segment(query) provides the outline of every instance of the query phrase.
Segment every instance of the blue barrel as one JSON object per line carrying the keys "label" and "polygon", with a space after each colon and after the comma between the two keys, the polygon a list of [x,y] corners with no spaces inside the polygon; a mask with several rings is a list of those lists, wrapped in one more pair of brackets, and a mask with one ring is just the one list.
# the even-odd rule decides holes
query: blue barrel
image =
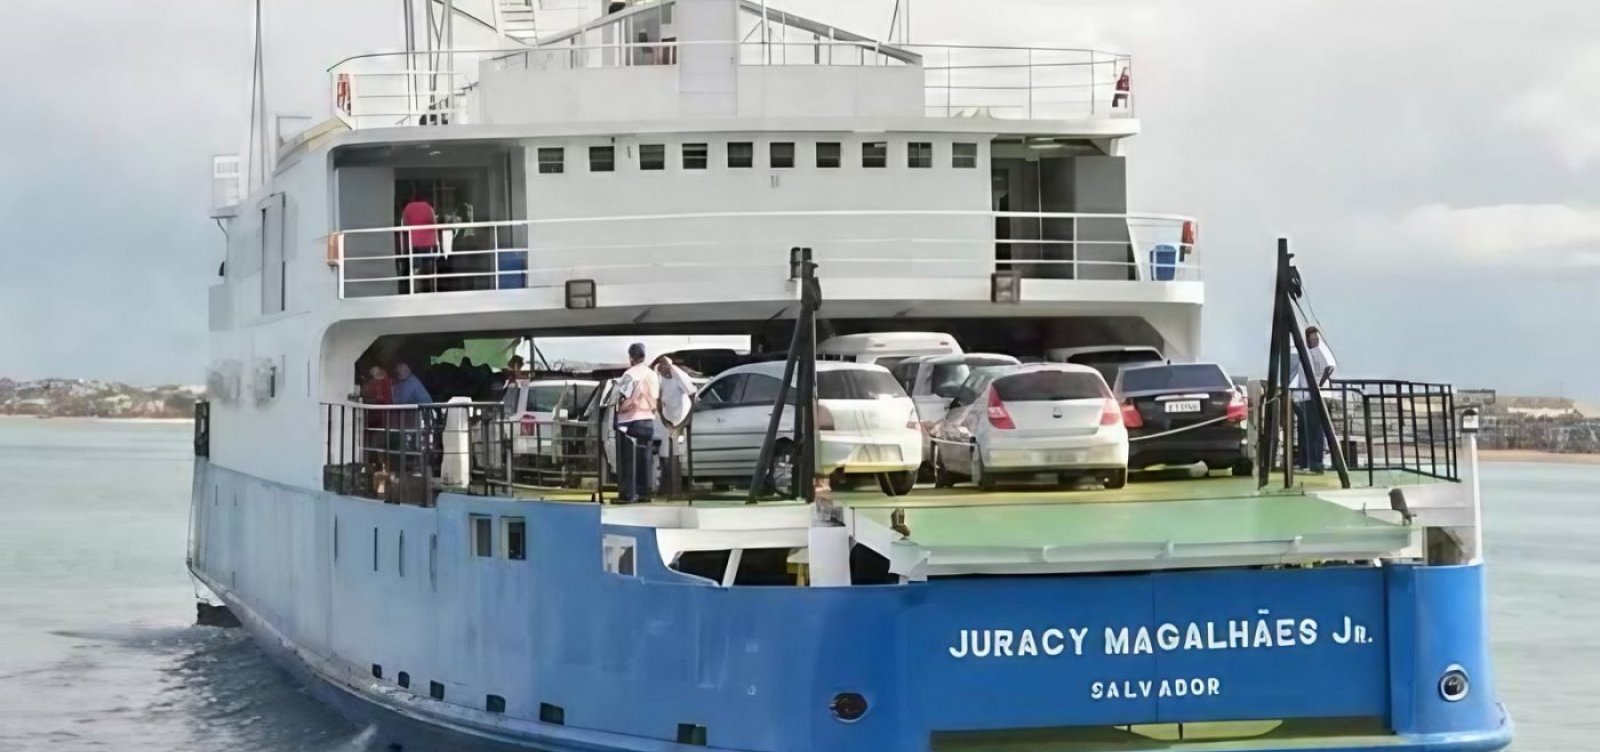
{"label": "blue barrel", "polygon": [[1150,254],[1151,278],[1155,281],[1173,281],[1176,277],[1176,271],[1178,260],[1178,250],[1176,246],[1163,244],[1155,246]]}
{"label": "blue barrel", "polygon": [[497,289],[518,289],[527,287],[527,251],[511,251],[498,251],[495,256],[496,260],[497,284]]}

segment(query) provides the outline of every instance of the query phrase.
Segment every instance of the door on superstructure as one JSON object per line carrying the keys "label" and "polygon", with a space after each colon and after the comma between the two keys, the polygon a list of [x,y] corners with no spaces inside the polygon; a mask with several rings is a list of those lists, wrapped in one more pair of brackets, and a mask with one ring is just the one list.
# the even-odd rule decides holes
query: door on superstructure
{"label": "door on superstructure", "polygon": [[284,210],[285,204],[285,194],[273,193],[263,200],[259,206],[261,257],[261,313],[265,315],[284,312],[286,306],[287,288],[287,272],[285,258]]}
{"label": "door on superstructure", "polygon": [[[392,168],[380,166],[341,166],[335,173],[338,207],[338,230],[353,230],[393,226],[392,208],[395,187]],[[343,293],[347,298],[396,294],[397,289],[397,262],[395,258],[395,238],[387,233],[357,233],[343,235],[343,249],[346,281]]]}

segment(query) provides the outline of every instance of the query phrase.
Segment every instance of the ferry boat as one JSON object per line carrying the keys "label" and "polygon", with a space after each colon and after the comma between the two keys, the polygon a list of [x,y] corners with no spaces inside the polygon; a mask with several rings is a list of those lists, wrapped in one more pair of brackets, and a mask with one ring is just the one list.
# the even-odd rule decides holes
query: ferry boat
{"label": "ferry boat", "polygon": [[[271,655],[391,748],[488,746],[553,750],[827,751],[1234,749],[1492,750],[1510,743],[1512,722],[1496,696],[1488,644],[1475,438],[1449,387],[1396,380],[1336,381],[1323,396],[1339,436],[1340,475],[1277,477],[1271,440],[1260,442],[1257,477],[1137,479],[1120,489],[918,487],[903,497],[839,489],[750,504],[683,477],[674,497],[632,506],[610,503],[604,418],[557,411],[534,442],[556,479],[517,473],[508,450],[527,429],[476,387],[435,379],[431,404],[384,406],[357,399],[364,371],[405,361],[422,373],[484,343],[559,337],[744,334],[758,354],[797,350],[814,363],[814,332],[947,332],[969,351],[1035,355],[1066,348],[1155,348],[1175,362],[1199,360],[1204,255],[1191,217],[1129,210],[1124,150],[1140,126],[1132,58],[1120,51],[913,44],[904,4],[884,41],[805,16],[804,4],[725,0],[547,3],[542,0],[407,2],[405,50],[329,60],[325,118],[296,130],[259,95],[249,157],[218,158],[216,218],[228,232],[226,259],[210,292],[209,399],[197,408],[189,567]],[[1250,419],[1269,440],[1285,382],[1269,380]],[[1290,276],[1281,276],[1275,352],[1282,350]],[[401,220],[413,197],[438,213],[432,223]]]}

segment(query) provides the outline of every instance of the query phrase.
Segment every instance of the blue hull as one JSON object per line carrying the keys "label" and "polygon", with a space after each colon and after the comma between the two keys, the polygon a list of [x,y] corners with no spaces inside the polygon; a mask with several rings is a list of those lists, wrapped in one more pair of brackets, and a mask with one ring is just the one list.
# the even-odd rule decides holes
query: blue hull
{"label": "blue hull", "polygon": [[[1377,734],[1209,742],[1206,749],[1350,749],[1494,750],[1509,744],[1512,725],[1497,700],[1487,649],[1481,565],[1179,571],[1098,576],[953,578],[913,584],[841,588],[721,587],[663,566],[651,529],[605,525],[597,507],[444,496],[435,510],[398,507],[278,486],[212,468],[197,470],[197,539],[193,569],[234,609],[266,650],[351,719],[410,749],[689,750],[706,748],[760,752],[925,752],[953,734],[1059,733],[1063,741],[1088,728],[1281,719],[1359,719]],[[497,527],[509,517],[527,525],[527,558],[473,555],[472,519],[486,517]],[[604,572],[603,538],[635,546],[633,574]],[[866,703],[859,719],[836,718],[836,699],[854,693]],[[562,725],[540,722],[541,710],[557,709]],[[1465,684],[1441,684],[1453,670],[1466,676]]]}

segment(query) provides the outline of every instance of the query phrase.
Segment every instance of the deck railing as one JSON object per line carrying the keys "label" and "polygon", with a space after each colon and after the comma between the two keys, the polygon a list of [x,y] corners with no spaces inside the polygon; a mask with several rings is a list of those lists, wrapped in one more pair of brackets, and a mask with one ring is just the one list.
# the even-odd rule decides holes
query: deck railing
{"label": "deck railing", "polygon": [[350,403],[323,403],[326,438],[323,486],[326,491],[394,503],[431,507],[439,491],[447,489],[483,495],[495,495],[498,489],[484,482],[484,468],[473,466],[481,458],[471,453],[472,435],[489,430],[502,411],[499,403],[454,402],[422,405],[389,405]]}
{"label": "deck railing", "polygon": [[576,40],[548,47],[460,50],[425,55],[421,53],[376,53],[346,58],[329,68],[333,114],[352,128],[390,127],[471,122],[481,67],[559,72],[581,69],[674,66],[689,48],[710,47],[733,50],[741,67],[921,67],[924,111],[928,117],[986,117],[1016,119],[1094,119],[1134,117],[1131,56],[1111,52],[1071,48],[958,45],[895,45],[819,38],[809,41],[668,41],[592,44]]}
{"label": "deck railing", "polygon": [[[1393,380],[1357,379],[1334,379],[1322,389],[1330,420],[1341,446],[1327,447],[1328,451],[1342,451],[1352,474],[1365,472],[1369,484],[1375,484],[1379,472],[1404,472],[1441,480],[1459,480],[1459,433],[1453,387],[1447,384]],[[1290,390],[1297,397],[1308,397],[1307,389]]]}
{"label": "deck railing", "polygon": [[[968,211],[827,211],[712,213],[458,223],[341,231],[330,236],[328,261],[338,271],[341,298],[486,290],[558,288],[577,278],[601,284],[649,284],[786,279],[789,273],[788,247],[799,243],[813,248],[822,278],[984,279],[995,273],[1013,273],[1022,279],[1157,283],[1200,281],[1202,272],[1193,241],[1194,220],[1176,215]],[[413,237],[427,233],[435,244],[419,249]]]}

